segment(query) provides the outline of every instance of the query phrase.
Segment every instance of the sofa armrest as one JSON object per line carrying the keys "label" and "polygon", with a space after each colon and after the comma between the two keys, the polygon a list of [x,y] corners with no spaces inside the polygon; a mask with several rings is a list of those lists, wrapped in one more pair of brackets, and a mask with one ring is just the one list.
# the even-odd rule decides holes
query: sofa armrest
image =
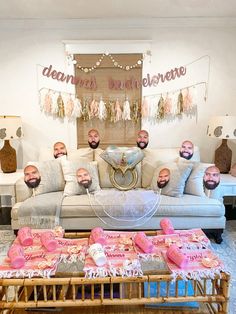
{"label": "sofa armrest", "polygon": [[28,198],[32,196],[32,191],[26,185],[24,181],[24,178],[22,177],[16,181],[15,187],[16,197],[16,202],[22,202]]}

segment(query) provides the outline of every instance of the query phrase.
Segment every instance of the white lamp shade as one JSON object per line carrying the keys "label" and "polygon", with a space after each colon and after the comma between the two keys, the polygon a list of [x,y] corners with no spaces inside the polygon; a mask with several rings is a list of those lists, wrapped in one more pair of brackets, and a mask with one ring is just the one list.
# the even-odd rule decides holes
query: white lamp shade
{"label": "white lamp shade", "polygon": [[207,130],[207,134],[208,136],[222,139],[236,139],[236,116],[213,116],[209,121]]}
{"label": "white lamp shade", "polygon": [[22,124],[21,117],[19,116],[0,116],[0,139],[3,140],[18,139],[22,137],[23,136],[22,129]]}

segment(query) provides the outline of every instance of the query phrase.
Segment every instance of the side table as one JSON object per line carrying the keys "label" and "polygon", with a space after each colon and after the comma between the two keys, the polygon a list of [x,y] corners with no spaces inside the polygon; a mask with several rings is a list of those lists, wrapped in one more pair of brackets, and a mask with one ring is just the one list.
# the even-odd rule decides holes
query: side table
{"label": "side table", "polygon": [[4,173],[0,172],[0,208],[1,206],[1,197],[5,195],[10,195],[11,197],[11,205],[12,207],[15,203],[15,196],[16,198],[15,191],[15,184],[18,179],[22,177],[23,177],[23,171],[22,169],[18,169],[16,172],[12,173]]}
{"label": "side table", "polygon": [[233,208],[236,204],[236,177],[233,176],[229,174],[221,174],[221,179],[220,184],[221,188],[221,192],[220,192],[222,197],[227,196],[233,196]]}

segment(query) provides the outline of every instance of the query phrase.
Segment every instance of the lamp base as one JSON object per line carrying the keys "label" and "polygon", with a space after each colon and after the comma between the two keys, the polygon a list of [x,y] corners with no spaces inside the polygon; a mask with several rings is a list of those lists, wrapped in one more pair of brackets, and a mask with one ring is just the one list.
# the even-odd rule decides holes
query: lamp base
{"label": "lamp base", "polygon": [[228,147],[227,143],[227,139],[223,139],[220,147],[216,149],[215,154],[215,163],[216,167],[218,167],[220,171],[220,173],[228,173],[230,170],[231,166],[232,154],[232,150]]}
{"label": "lamp base", "polygon": [[9,173],[16,172],[17,166],[16,155],[16,151],[10,144],[9,140],[5,140],[4,143],[4,145],[0,151],[0,158],[1,168],[4,173]]}

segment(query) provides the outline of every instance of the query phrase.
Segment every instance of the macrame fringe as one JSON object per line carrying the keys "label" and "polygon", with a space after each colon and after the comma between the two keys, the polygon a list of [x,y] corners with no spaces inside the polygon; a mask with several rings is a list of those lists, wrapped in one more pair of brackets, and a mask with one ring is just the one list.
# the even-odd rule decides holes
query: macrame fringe
{"label": "macrame fringe", "polygon": [[195,280],[200,280],[203,278],[205,278],[214,279],[217,274],[221,279],[221,273],[223,272],[227,274],[230,272],[223,267],[219,267],[216,269],[210,269],[189,271],[181,270],[182,269],[172,271],[171,275],[173,279],[172,278],[172,283],[174,280],[175,282],[178,276],[179,276],[184,280],[186,281],[190,279]]}
{"label": "macrame fringe", "polygon": [[0,273],[0,277],[1,279],[6,278],[27,278],[25,277],[30,278],[37,277],[50,278],[52,274],[52,271],[54,271],[54,269],[49,269],[45,270],[21,270],[1,271]]}
{"label": "macrame fringe", "polygon": [[85,273],[85,278],[89,278],[90,279],[94,278],[111,276],[115,277],[119,276],[124,277],[134,277],[143,276],[143,273],[141,269],[126,269],[122,267],[116,268],[110,268],[108,269],[104,267],[97,267],[96,269],[92,268],[84,269]]}

